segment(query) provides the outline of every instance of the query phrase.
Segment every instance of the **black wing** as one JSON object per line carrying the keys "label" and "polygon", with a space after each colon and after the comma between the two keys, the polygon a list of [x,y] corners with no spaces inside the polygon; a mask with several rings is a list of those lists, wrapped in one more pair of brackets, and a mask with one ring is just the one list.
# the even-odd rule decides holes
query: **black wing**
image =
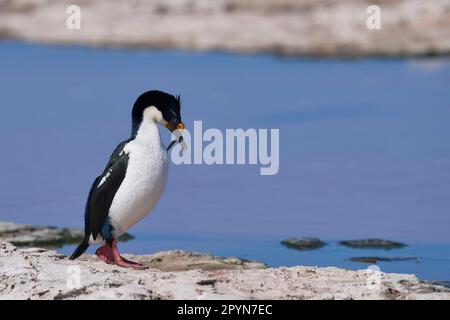
{"label": "black wing", "polygon": [[109,161],[102,175],[96,178],[91,188],[87,201],[85,215],[86,235],[88,236],[92,234],[94,241],[100,232],[103,225],[107,219],[109,212],[109,210],[115,195],[125,177],[129,156],[123,152],[123,149],[130,140],[120,143],[111,156]]}

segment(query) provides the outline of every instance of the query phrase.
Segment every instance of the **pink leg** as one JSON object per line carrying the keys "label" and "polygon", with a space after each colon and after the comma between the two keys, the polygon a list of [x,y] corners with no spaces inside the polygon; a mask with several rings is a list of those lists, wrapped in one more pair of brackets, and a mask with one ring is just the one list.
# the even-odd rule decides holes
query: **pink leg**
{"label": "pink leg", "polygon": [[109,264],[113,264],[115,263],[111,247],[107,245],[103,245],[97,249],[95,253],[98,257],[100,259],[105,262]]}
{"label": "pink leg", "polygon": [[132,268],[138,270],[144,270],[147,268],[142,265],[138,263],[128,260],[120,256],[117,245],[117,241],[115,240],[114,240],[111,245],[112,253],[115,264],[122,267],[128,268]]}
{"label": "pink leg", "polygon": [[122,256],[120,256],[121,259],[127,263],[140,266],[144,266],[141,264],[127,259]]}

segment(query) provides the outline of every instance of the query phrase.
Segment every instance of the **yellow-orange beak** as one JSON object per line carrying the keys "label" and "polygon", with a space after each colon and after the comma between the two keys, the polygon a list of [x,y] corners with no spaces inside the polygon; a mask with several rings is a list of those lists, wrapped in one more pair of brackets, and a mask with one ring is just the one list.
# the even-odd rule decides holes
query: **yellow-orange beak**
{"label": "yellow-orange beak", "polygon": [[177,142],[178,142],[181,144],[183,151],[186,151],[187,150],[187,146],[182,135],[182,132],[185,128],[185,126],[183,122],[181,122],[177,125],[176,129],[174,126],[169,123],[166,126],[166,128],[168,128],[176,138],[176,139],[171,142],[167,148],[167,151],[169,151],[173,145]]}
{"label": "yellow-orange beak", "polygon": [[176,129],[172,124],[168,123],[165,127],[171,131],[177,130],[175,129],[181,130],[185,129],[185,127],[184,123],[180,122],[177,126]]}

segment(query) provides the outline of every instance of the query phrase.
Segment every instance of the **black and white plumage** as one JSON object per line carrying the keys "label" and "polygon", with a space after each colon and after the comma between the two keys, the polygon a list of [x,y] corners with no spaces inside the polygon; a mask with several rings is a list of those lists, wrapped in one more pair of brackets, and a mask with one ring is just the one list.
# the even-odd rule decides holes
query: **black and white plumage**
{"label": "black and white plumage", "polygon": [[132,112],[132,130],[131,137],[118,145],[112,154],[108,163],[102,174],[96,178],[90,190],[85,210],[85,237],[69,259],[75,259],[85,252],[89,245],[95,242],[105,242],[106,244],[97,250],[96,254],[104,261],[126,267],[133,267],[140,268],[138,264],[125,259],[118,254],[116,243],[117,238],[142,219],[152,210],[160,198],[164,190],[168,175],[168,159],[167,152],[161,141],[158,124],[164,126],[181,137],[181,131],[184,127],[180,113],[180,98],[160,91],[150,91],[141,95],[135,102]]}

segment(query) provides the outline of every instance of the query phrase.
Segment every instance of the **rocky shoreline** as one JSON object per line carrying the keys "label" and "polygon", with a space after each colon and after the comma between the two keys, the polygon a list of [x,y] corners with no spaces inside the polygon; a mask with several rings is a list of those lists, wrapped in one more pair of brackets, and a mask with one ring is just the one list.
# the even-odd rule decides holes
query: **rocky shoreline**
{"label": "rocky shoreline", "polygon": [[[369,30],[366,25],[367,9],[374,1],[366,0],[337,1],[333,0],[271,0],[267,1],[251,0],[244,1],[234,0],[162,0],[110,1],[106,0],[90,1],[68,0],[55,1],[47,0],[0,0],[0,39],[12,39],[40,43],[72,45],[85,45],[98,47],[145,48],[165,48],[191,50],[217,50],[244,53],[265,53],[294,56],[345,57],[372,56],[421,56],[448,55],[450,51],[450,3],[446,0],[423,1],[419,0],[379,0],[374,3],[381,8],[381,30]],[[67,7],[74,4],[81,8],[81,30],[71,30],[66,27]]]}
{"label": "rocky shoreline", "polygon": [[19,249],[10,243],[0,240],[0,299],[189,299],[450,299],[450,289],[419,280],[413,275],[384,273],[372,270],[353,271],[337,268],[327,268],[309,267],[269,268],[263,264],[235,258],[222,258],[211,255],[181,251],[170,251],[149,255],[124,255],[147,266],[149,270],[141,271],[120,268],[103,263],[94,256],[84,256],[81,260],[71,261],[57,252],[37,248]]}
{"label": "rocky shoreline", "polygon": [[[35,247],[33,246],[48,248],[60,248],[67,244],[78,244],[84,237],[84,230],[75,228],[60,228],[52,226],[35,226],[24,224],[19,224],[11,222],[4,222],[0,221],[0,238],[11,243],[16,246],[21,247]],[[119,238],[120,241],[128,241],[134,239],[134,237],[127,233],[126,233]]]}

